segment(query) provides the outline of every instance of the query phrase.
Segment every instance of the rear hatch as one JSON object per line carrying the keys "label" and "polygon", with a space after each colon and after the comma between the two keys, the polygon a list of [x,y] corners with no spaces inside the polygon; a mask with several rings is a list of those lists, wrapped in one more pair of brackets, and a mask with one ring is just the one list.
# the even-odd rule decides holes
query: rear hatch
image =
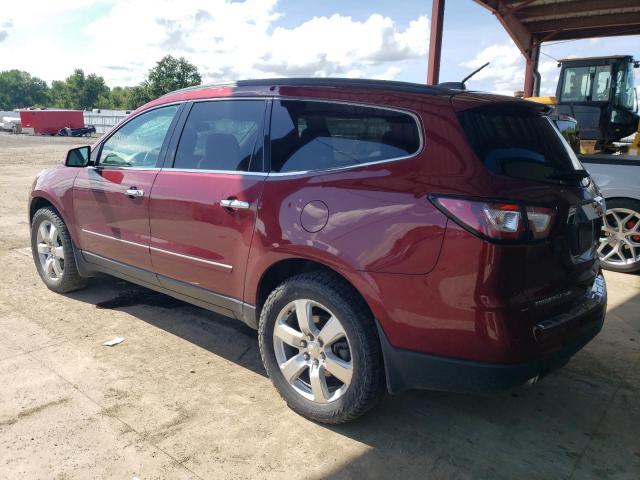
{"label": "rear hatch", "polygon": [[489,183],[495,191],[485,191],[484,195],[519,201],[528,206],[538,206],[555,209],[555,217],[551,229],[545,238],[529,241],[523,249],[523,260],[519,265],[523,278],[524,296],[529,302],[528,315],[535,322],[566,311],[579,302],[592,287],[600,269],[596,250],[604,205],[593,182],[585,176],[583,167],[570,147],[549,119],[544,105],[503,97],[465,93],[452,97],[452,102],[471,148],[493,177]]}

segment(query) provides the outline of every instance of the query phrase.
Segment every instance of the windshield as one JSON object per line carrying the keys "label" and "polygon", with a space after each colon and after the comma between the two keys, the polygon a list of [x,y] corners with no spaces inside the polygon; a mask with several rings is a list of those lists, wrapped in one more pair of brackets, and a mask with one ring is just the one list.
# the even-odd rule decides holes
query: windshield
{"label": "windshield", "polygon": [[611,82],[611,67],[607,65],[601,66],[569,67],[565,69],[560,97],[560,101],[588,102],[589,101],[609,101]]}
{"label": "windshield", "polygon": [[460,119],[467,138],[474,151],[488,169],[497,174],[511,177],[544,182],[575,184],[579,182],[580,178],[562,177],[563,174],[584,169],[569,145],[548,118],[529,108],[504,108],[494,107],[468,110],[460,114]]}

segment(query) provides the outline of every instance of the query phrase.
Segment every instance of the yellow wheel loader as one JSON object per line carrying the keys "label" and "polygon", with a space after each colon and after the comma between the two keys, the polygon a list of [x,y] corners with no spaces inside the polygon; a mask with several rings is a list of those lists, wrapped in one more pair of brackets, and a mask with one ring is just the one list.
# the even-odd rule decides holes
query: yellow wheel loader
{"label": "yellow wheel loader", "polygon": [[[615,154],[640,155],[640,134],[637,96],[634,79],[634,71],[640,64],[627,54],[617,56],[565,59],[558,61],[561,69],[555,97],[531,97],[527,99],[554,106],[556,115],[572,117],[577,121],[580,138],[580,153],[585,154]],[[635,134],[630,142],[625,141]]]}

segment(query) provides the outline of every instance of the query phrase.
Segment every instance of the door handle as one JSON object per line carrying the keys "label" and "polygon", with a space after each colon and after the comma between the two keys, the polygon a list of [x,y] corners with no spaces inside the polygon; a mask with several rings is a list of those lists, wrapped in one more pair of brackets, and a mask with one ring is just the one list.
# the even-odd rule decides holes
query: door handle
{"label": "door handle", "polygon": [[235,209],[249,209],[250,207],[249,202],[242,201],[234,198],[230,198],[228,199],[224,199],[220,201],[220,205],[224,208]]}
{"label": "door handle", "polygon": [[131,187],[125,191],[126,195],[134,197],[140,197],[144,196],[144,191],[141,189],[136,188],[138,187]]}

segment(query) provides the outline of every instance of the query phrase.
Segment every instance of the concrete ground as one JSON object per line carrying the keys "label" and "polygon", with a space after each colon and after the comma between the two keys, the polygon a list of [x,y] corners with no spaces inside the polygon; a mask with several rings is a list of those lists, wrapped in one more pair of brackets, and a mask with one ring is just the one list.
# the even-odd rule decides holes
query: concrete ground
{"label": "concrete ground", "polygon": [[[95,279],[86,290],[63,296],[48,291],[38,278],[29,253],[26,201],[32,179],[39,170],[60,161],[66,149],[84,140],[0,135],[0,260],[2,267],[0,301],[0,478],[14,479],[163,478],[272,478],[571,479],[640,479],[640,276],[606,273],[609,290],[609,310],[604,331],[563,369],[533,387],[489,396],[412,392],[386,398],[380,407],[354,424],[329,428],[309,422],[289,410],[272,387],[261,366],[255,333],[241,324],[115,279]],[[114,348],[101,344],[118,335],[127,340]]]}

